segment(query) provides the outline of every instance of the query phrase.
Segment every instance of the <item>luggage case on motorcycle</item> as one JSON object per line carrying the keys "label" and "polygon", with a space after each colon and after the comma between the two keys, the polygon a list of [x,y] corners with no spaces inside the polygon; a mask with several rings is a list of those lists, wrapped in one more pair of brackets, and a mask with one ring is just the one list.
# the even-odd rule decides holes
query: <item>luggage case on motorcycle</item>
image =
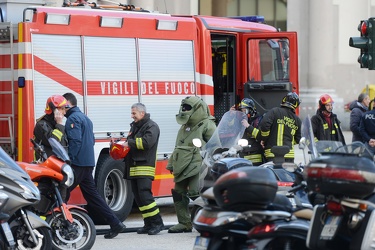
{"label": "luggage case on motorcycle", "polygon": [[374,191],[375,185],[375,165],[373,161],[365,157],[360,157],[351,155],[340,154],[336,155],[328,155],[319,157],[311,161],[306,167],[304,173],[306,181],[307,181],[309,190],[326,195],[332,195],[345,196],[353,198],[363,198],[369,195]]}
{"label": "luggage case on motorcycle", "polygon": [[221,175],[222,175],[226,173],[231,170],[242,167],[249,167],[253,166],[251,161],[248,160],[243,158],[222,158],[224,159],[217,160],[213,165],[211,169],[211,176],[215,182]]}
{"label": "luggage case on motorcycle", "polygon": [[219,206],[225,210],[239,211],[239,212],[256,209],[264,209],[274,200],[278,187],[276,178],[274,174],[270,169],[255,167],[242,167],[230,171],[220,177],[215,183],[213,188],[215,199]]}

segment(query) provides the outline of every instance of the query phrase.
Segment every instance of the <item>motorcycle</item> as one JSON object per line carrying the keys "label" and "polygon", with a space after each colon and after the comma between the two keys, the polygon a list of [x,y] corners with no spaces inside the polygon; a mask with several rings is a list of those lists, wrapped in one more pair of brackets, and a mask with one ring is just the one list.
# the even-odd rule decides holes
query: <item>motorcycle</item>
{"label": "motorcycle", "polygon": [[52,230],[52,249],[81,249],[79,250],[91,249],[95,242],[96,238],[96,229],[92,220],[89,216],[86,210],[81,207],[74,205],[68,205],[64,202],[67,190],[74,183],[74,175],[70,163],[69,157],[66,151],[59,142],[50,137],[49,142],[52,148],[53,154],[48,158],[43,146],[39,145],[32,139],[35,151],[42,157],[33,163],[17,162],[30,176],[32,180],[36,183],[41,194],[41,202],[32,206],[33,211],[39,216],[45,217],[47,222]]}
{"label": "motorcycle", "polygon": [[[243,119],[247,119],[247,117],[243,112],[231,110],[225,113],[217,127],[214,133],[210,139],[201,150],[201,154],[203,159],[199,179],[199,184],[201,196],[194,201],[191,211],[191,217],[193,222],[195,216],[203,207],[207,202],[211,202],[207,196],[207,193],[203,195],[206,190],[213,187],[215,181],[223,174],[232,169],[245,166],[251,167],[252,165],[251,161],[240,157],[240,153],[246,153],[251,146],[246,139],[241,139],[244,133],[245,129],[241,122]],[[275,161],[263,164],[259,167],[267,168],[271,170],[277,179],[278,183],[278,190],[286,192],[293,184],[295,178],[294,174],[284,169],[281,165],[284,161],[284,156],[286,152],[289,152],[289,148],[283,146],[277,147],[277,146],[271,149],[275,156]],[[193,144],[197,147],[201,147],[201,141],[198,139],[193,139]]]}
{"label": "motorcycle", "polygon": [[1,192],[7,195],[10,198],[1,206],[1,212],[5,218],[9,215],[11,217],[8,219],[9,229],[6,224],[2,224],[2,229],[8,242],[12,242],[11,233],[15,242],[16,249],[47,250],[52,249],[52,238],[49,225],[42,219],[30,210],[30,206],[37,204],[40,200],[40,193],[38,189],[34,184],[27,173],[0,147],[0,180]]}
{"label": "motorcycle", "polygon": [[[194,249],[246,249],[256,243],[261,244],[259,233],[255,238],[255,231],[250,235],[254,239],[249,243],[249,230],[255,226],[259,225],[267,219],[271,221],[283,220],[286,222],[279,222],[280,226],[285,228],[298,226],[303,231],[298,242],[300,246],[306,237],[312,209],[311,205],[308,201],[305,189],[307,184],[300,178],[295,178],[295,174],[301,176],[302,167],[291,163],[284,163],[284,156],[287,150],[283,147],[276,147],[272,150],[276,156],[274,162],[270,162],[254,168],[251,162],[238,156],[238,152],[246,148],[245,144],[236,146],[243,134],[241,121],[243,118],[240,111],[236,116],[226,112],[216,130],[220,131],[223,120],[224,127],[223,132],[214,134],[212,138],[215,143],[208,142],[201,152],[204,157],[202,169],[205,174],[200,176],[200,182],[203,192],[200,197],[203,204],[198,207],[195,201],[192,212],[196,213],[193,222],[194,228],[201,234],[196,238]],[[220,179],[226,175],[234,174],[233,179],[237,178],[235,170],[254,171],[248,176],[257,176],[257,170],[267,174],[265,179],[258,178],[259,182],[267,189],[267,183],[274,181],[274,200],[271,196],[263,206],[248,207],[247,203],[255,198],[245,196],[256,192],[245,190],[236,192],[238,208],[226,207],[217,203],[218,197],[213,193]],[[230,131],[232,135],[227,137],[236,138],[225,148],[220,147],[221,143],[220,136]],[[233,117],[237,118],[238,133],[233,133],[236,122],[233,122]],[[269,241],[279,235],[281,231],[276,231],[273,235],[269,235]],[[304,199],[300,199],[297,193],[302,191]],[[227,125],[232,121],[232,129],[228,130]],[[294,183],[295,187],[287,192],[286,187],[291,187]],[[261,189],[259,193],[266,196],[265,190]],[[244,183],[240,186],[249,187],[249,183]],[[308,212],[302,212],[305,207]],[[283,192],[276,196],[276,192]],[[282,183],[288,183],[285,187]],[[298,237],[291,235],[293,239]],[[272,243],[277,241],[273,239]]]}
{"label": "motorcycle", "polygon": [[0,249],[9,250],[15,250],[16,244],[9,225],[8,221],[10,217],[9,215],[3,212],[2,211],[2,210],[4,206],[8,201],[9,200],[9,196],[5,193],[0,191],[0,225],[1,223],[0,232]]}
{"label": "motorcycle", "polygon": [[329,145],[327,141],[325,147],[327,150],[311,161],[306,167],[305,176],[309,189],[325,197],[325,202],[315,206],[306,242],[309,249],[372,249],[374,245],[375,232],[374,228],[375,218],[375,167],[373,154],[369,151],[363,143],[357,142],[334,149],[336,147]]}
{"label": "motorcycle", "polygon": [[[196,239],[194,249],[270,249],[280,238],[285,241],[290,238],[288,245],[296,249],[305,249],[300,248],[304,243],[309,225],[308,221],[311,215],[311,205],[306,209],[305,204],[299,200],[297,192],[305,188],[307,183],[302,182],[298,184],[288,192],[288,197],[284,194],[277,194],[278,186],[276,177],[270,169],[258,167],[240,167],[227,172],[217,179],[212,189],[208,189],[202,195],[207,202],[206,206],[196,215],[193,224],[196,229],[200,234]],[[297,233],[293,234],[289,229],[295,229],[298,227]],[[268,228],[266,224],[276,226]],[[286,233],[287,228],[290,232]],[[290,164],[288,168],[290,171]]]}

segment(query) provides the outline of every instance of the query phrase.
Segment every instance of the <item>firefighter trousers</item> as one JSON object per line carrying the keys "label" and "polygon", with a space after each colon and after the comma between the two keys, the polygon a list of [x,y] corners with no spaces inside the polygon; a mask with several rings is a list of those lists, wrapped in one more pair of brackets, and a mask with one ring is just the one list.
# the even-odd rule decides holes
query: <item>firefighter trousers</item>
{"label": "firefighter trousers", "polygon": [[152,188],[152,180],[148,178],[138,178],[134,179],[130,179],[130,181],[135,200],[138,207],[142,215],[143,219],[150,218],[159,217],[159,209],[157,205],[153,196],[151,188]]}

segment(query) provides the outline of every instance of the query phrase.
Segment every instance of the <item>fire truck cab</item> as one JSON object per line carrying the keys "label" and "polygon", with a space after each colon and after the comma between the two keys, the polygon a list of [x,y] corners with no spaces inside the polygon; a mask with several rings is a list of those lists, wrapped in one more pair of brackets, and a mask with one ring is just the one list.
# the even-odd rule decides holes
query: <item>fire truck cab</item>
{"label": "fire truck cab", "polygon": [[[175,119],[182,99],[190,95],[199,95],[208,105],[218,122],[223,114],[245,97],[249,97],[255,100],[258,112],[262,113],[279,104],[283,96],[290,91],[299,92],[298,73],[297,34],[293,32],[281,32],[265,23],[261,16],[228,17],[196,16],[182,16],[139,11],[126,11],[115,9],[83,6],[78,7],[12,6],[13,2],[7,2],[1,6],[0,42],[0,145],[18,161],[32,162],[34,153],[31,140],[36,119],[44,114],[45,102],[49,96],[69,92],[76,94],[79,108],[93,121],[96,141],[95,148],[96,162],[95,179],[99,192],[120,219],[124,221],[132,209],[133,197],[130,185],[123,177],[124,161],[116,161],[109,156],[109,137],[119,138],[127,135],[131,121],[130,106],[138,101],[144,103],[153,120],[157,122],[161,130],[155,180],[153,184],[154,197],[170,196],[174,178],[165,168],[169,157],[173,150],[179,126]],[[84,203],[78,190],[74,203]],[[96,217],[95,221],[99,224],[101,220]]]}

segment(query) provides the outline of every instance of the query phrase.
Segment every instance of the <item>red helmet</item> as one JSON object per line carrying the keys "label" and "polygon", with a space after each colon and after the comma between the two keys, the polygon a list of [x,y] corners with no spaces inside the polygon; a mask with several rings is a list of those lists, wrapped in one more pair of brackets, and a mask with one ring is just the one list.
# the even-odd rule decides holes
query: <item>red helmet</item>
{"label": "red helmet", "polygon": [[53,111],[57,108],[62,107],[66,107],[67,105],[67,101],[63,96],[59,95],[53,95],[48,98],[46,103],[45,112],[47,114],[52,114]]}
{"label": "red helmet", "polygon": [[112,143],[111,141],[110,146],[110,155],[113,159],[118,160],[125,158],[128,153],[130,150],[130,148],[121,144],[117,143]]}
{"label": "red helmet", "polygon": [[324,95],[320,96],[319,103],[321,105],[325,105],[329,103],[334,103],[334,102],[331,96],[327,94],[322,94]]}

